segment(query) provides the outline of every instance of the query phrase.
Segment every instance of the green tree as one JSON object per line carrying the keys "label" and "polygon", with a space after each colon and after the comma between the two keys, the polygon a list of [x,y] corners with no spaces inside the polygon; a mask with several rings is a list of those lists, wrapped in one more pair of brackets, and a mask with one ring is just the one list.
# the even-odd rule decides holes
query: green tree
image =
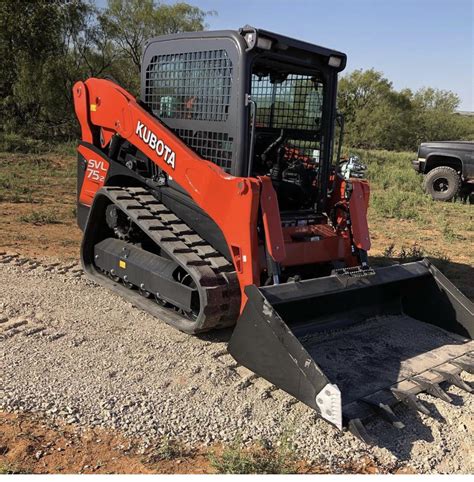
{"label": "green tree", "polygon": [[146,40],[155,36],[181,32],[205,30],[205,17],[213,12],[205,12],[198,8],[183,2],[168,5],[151,0],[108,0],[108,4],[102,16],[105,25],[114,41],[123,54],[132,62],[138,72],[140,71],[142,50]]}
{"label": "green tree", "polygon": [[0,0],[0,65],[2,73],[0,77],[0,137],[19,135],[52,141],[78,137],[78,127],[73,108],[72,87],[75,82],[96,76],[110,77],[137,95],[139,88],[139,76],[137,72],[140,62],[142,47],[147,38],[166,33],[203,29],[206,12],[183,2],[170,5],[163,5],[151,0],[110,1],[102,12],[89,0],[38,0],[32,1]]}
{"label": "green tree", "polygon": [[387,149],[400,149],[410,142],[412,137],[411,126],[411,107],[409,91],[396,92],[388,79],[384,78],[382,73],[372,69],[365,71],[357,70],[342,78],[339,86],[338,107],[340,111],[344,113],[346,120],[346,134],[347,142],[355,147],[370,148],[383,147]]}
{"label": "green tree", "polygon": [[41,0],[33,2],[21,2],[9,0],[3,0],[0,4],[0,47],[2,59],[2,70],[7,74],[2,78],[0,108],[2,116],[1,131],[8,133],[13,132],[36,138],[66,138],[77,134],[76,123],[74,119],[71,89],[76,80],[100,74],[110,67],[113,57],[110,53],[111,42],[107,42],[97,20],[97,9],[91,4],[81,0],[60,1],[56,0]]}
{"label": "green tree", "polygon": [[412,103],[414,110],[414,123],[416,127],[416,143],[428,140],[434,141],[439,140],[453,140],[467,138],[469,135],[469,127],[466,122],[466,119],[453,114],[460,105],[460,100],[458,96],[452,92],[430,88],[423,88],[416,92],[412,97]]}
{"label": "green tree", "polygon": [[429,88],[421,89],[414,93],[408,89],[396,91],[390,81],[384,77],[382,73],[372,69],[367,71],[357,70],[342,78],[339,85],[338,109],[346,115],[346,143],[354,147],[365,148],[380,148],[392,150],[415,150],[420,142],[431,140],[468,139],[473,137],[472,123],[467,119],[454,114],[459,105],[459,97],[453,92]]}
{"label": "green tree", "polygon": [[[28,124],[39,115],[40,108],[38,88],[46,62],[58,50],[60,43],[59,33],[60,27],[59,3],[55,2],[21,2],[9,0],[5,0],[0,3],[0,53],[2,74],[0,78],[0,112],[2,120],[2,130],[9,129],[14,129],[22,125]],[[29,88],[22,88],[27,83]]]}

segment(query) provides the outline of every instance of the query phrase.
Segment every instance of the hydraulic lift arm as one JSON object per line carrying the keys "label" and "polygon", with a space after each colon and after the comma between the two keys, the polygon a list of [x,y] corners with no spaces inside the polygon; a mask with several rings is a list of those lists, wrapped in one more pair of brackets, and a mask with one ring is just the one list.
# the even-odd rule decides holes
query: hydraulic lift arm
{"label": "hydraulic lift arm", "polygon": [[[260,283],[260,272],[258,262],[252,259],[252,253],[258,253],[258,245],[256,227],[261,194],[267,196],[261,208],[270,213],[273,221],[271,225],[273,235],[267,237],[267,245],[270,253],[278,253],[276,262],[281,260],[284,254],[277,197],[270,182],[264,182],[260,179],[230,176],[213,163],[201,158],[160,122],[137,103],[129,93],[111,81],[93,78],[84,82],[77,82],[73,88],[75,107],[82,131],[83,141],[93,144],[99,136],[94,136],[94,131],[101,129],[100,141],[101,147],[105,147],[116,133],[127,140],[145,154],[185,190],[192,198],[216,223],[222,231],[230,250],[242,289],[248,285]],[[267,234],[269,224],[265,223]]]}

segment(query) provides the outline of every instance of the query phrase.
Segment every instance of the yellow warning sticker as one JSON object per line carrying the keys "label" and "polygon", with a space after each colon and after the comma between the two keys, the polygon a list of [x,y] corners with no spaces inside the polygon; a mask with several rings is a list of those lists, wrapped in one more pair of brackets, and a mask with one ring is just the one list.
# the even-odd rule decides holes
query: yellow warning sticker
{"label": "yellow warning sticker", "polygon": [[127,268],[126,267],[126,262],[122,260],[120,260],[119,263],[119,267],[123,269]]}
{"label": "yellow warning sticker", "polygon": [[97,105],[95,104],[90,104],[90,111],[95,112],[97,108]]}

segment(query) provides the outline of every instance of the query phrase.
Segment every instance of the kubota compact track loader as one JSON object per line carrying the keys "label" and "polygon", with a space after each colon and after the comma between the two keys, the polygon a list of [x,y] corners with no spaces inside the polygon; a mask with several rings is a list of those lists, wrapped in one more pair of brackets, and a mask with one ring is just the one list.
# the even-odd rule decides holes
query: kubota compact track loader
{"label": "kubota compact track loader", "polygon": [[367,217],[369,186],[364,177],[364,168],[355,157],[341,163],[334,153],[337,77],[347,61],[343,53],[246,26],[238,31],[197,32],[159,37],[147,42],[142,61],[140,101],[110,80],[92,78],[74,85],[75,108],[83,134],[78,150],[78,223],[83,230],[82,263],[89,276],[153,315],[190,334],[235,325],[228,349],[237,361],[313,408],[319,415],[341,429],[345,424],[358,436],[369,439],[361,421],[376,412],[398,427],[402,426],[390,407],[400,401],[426,414],[429,409],[415,397],[420,390],[449,401],[450,397],[438,384],[445,380],[468,391],[472,388],[459,377],[461,370],[473,370],[474,305],[427,260],[377,269],[368,266],[367,255],[370,245]]}

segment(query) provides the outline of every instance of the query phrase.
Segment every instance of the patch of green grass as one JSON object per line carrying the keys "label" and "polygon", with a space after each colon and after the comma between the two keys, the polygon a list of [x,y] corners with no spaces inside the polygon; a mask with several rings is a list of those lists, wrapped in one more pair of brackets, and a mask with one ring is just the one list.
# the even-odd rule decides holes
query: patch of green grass
{"label": "patch of green grass", "polygon": [[382,189],[395,189],[410,192],[417,192],[421,193],[422,177],[417,174],[411,167],[411,159],[416,157],[416,153],[383,151],[357,151],[357,153],[368,166],[368,177],[374,187]]}
{"label": "patch of green grass", "polygon": [[449,223],[445,222],[442,228],[442,232],[444,237],[447,241],[452,241],[458,238],[458,237],[453,230]]}
{"label": "patch of green grass", "polygon": [[30,474],[31,470],[27,469],[16,464],[6,463],[1,463],[0,466],[0,475],[4,475],[23,474]]}
{"label": "patch of green grass", "polygon": [[423,208],[429,206],[430,200],[422,195],[412,192],[399,190],[394,188],[384,190],[375,190],[372,194],[370,207],[378,214],[387,218],[414,220],[423,222],[425,218]]}
{"label": "patch of green grass", "polygon": [[38,225],[53,224],[60,224],[61,221],[57,212],[52,210],[50,211],[33,211],[29,214],[20,216],[20,221],[27,223]]}
{"label": "patch of green grass", "polygon": [[78,142],[75,140],[76,141],[65,142],[57,144],[56,144],[51,148],[51,152],[66,156],[75,156],[77,153],[76,149],[77,149]]}
{"label": "patch of green grass", "polygon": [[[459,231],[466,230],[469,234],[473,225],[472,206],[459,199],[454,202],[446,203],[434,201],[422,191],[422,176],[416,173],[411,166],[411,160],[416,157],[416,153],[366,150],[355,150],[346,150],[345,154],[356,154],[367,167],[367,177],[370,183],[371,194],[369,205],[369,219],[379,224],[389,219],[411,221],[417,231],[421,229],[433,232],[437,232],[440,238],[451,243],[458,241],[464,242],[467,236]],[[395,223],[391,222],[392,230]]]}
{"label": "patch of green grass", "polygon": [[222,453],[218,456],[214,453],[209,454],[209,459],[213,468],[219,473],[224,474],[284,474],[297,473],[296,460],[293,450],[286,439],[275,447],[268,447],[261,443],[260,446],[252,449],[243,449],[241,439],[236,439],[233,443],[226,447]]}
{"label": "patch of green grass", "polygon": [[448,241],[452,242],[457,240],[461,240],[465,239],[463,236],[456,233],[455,229],[454,229],[456,226],[453,227],[453,223],[448,220],[450,219],[443,218],[442,217],[440,221],[441,225],[441,231],[443,236],[446,241]]}
{"label": "patch of green grass", "polygon": [[36,154],[44,154],[53,153],[70,156],[75,154],[75,152],[77,145],[77,140],[52,143],[48,140],[35,139],[12,133],[4,133],[0,135],[0,151],[13,153]]}
{"label": "patch of green grass", "polygon": [[152,462],[157,462],[161,460],[170,460],[182,457],[186,455],[187,451],[185,447],[178,441],[168,436],[163,436],[158,446],[153,450],[149,456],[149,460]]}
{"label": "patch of green grass", "polygon": [[6,152],[36,153],[44,152],[48,150],[48,145],[43,141],[29,138],[21,135],[10,133],[5,133],[0,136],[0,150]]}
{"label": "patch of green grass", "polygon": [[355,150],[351,152],[359,156],[362,162],[367,165],[367,176],[371,186],[371,200],[370,204],[372,211],[381,216],[390,218],[423,221],[423,208],[429,206],[431,201],[423,192],[421,187],[422,179],[411,167],[411,160],[417,154],[406,152],[376,151]]}
{"label": "patch of green grass", "polygon": [[398,252],[395,249],[395,245],[393,244],[390,245],[384,250],[383,255],[386,258],[393,259],[402,262],[407,262],[419,260],[425,256],[425,250],[416,243],[415,243],[410,247],[402,246]]}
{"label": "patch of green grass", "polygon": [[6,202],[18,203],[23,202],[33,202],[33,188],[31,184],[25,180],[22,175],[16,175],[16,169],[11,172],[5,173],[0,172],[0,200]]}
{"label": "patch of green grass", "polygon": [[65,162],[58,163],[45,156],[0,153],[0,202],[25,203],[42,202],[45,196],[50,195],[53,184],[63,183],[72,190],[75,188],[75,178],[76,162],[69,156],[64,158]]}

